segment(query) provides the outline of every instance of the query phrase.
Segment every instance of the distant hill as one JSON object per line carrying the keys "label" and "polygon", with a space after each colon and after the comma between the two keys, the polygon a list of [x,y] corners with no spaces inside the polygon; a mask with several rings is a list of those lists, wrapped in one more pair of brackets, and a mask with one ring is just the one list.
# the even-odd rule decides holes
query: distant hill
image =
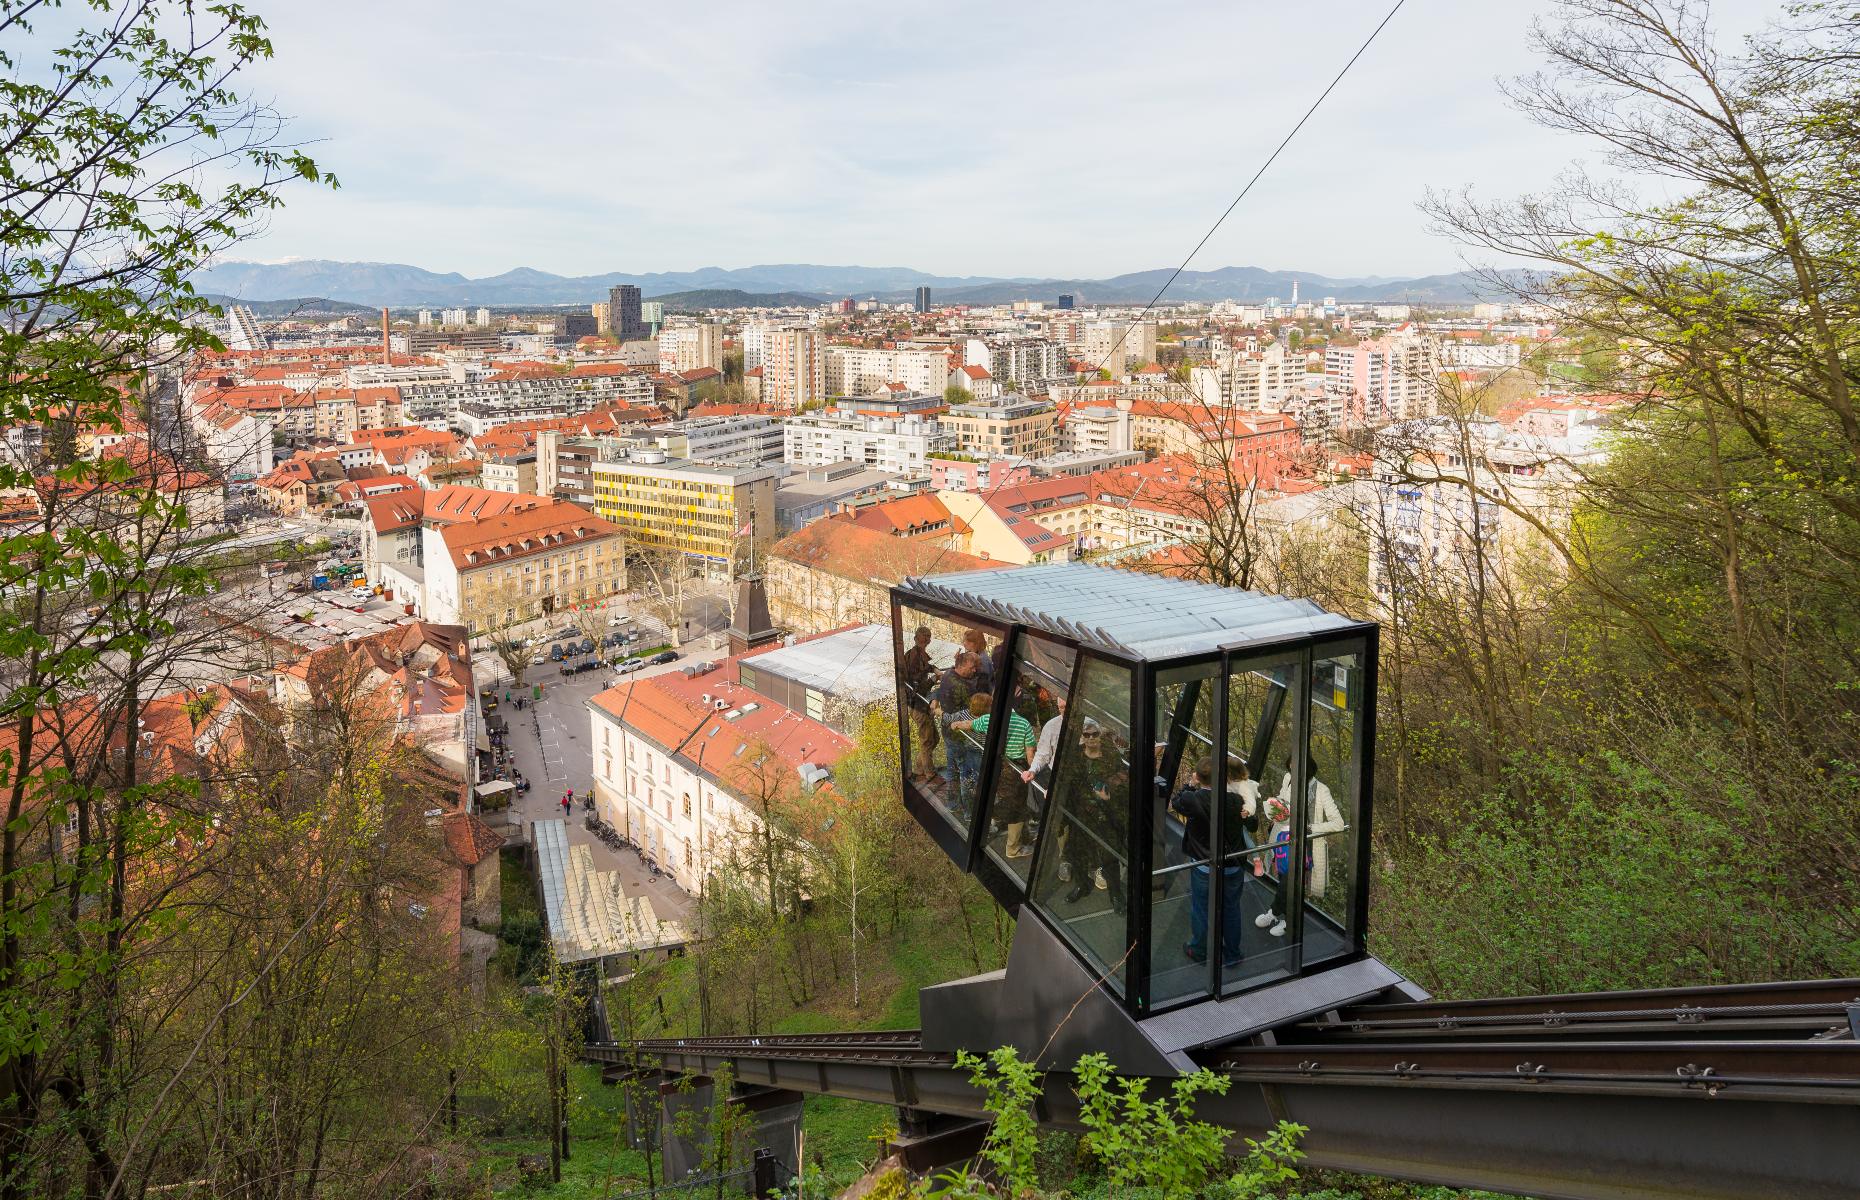
{"label": "distant hill", "polygon": [[377,309],[368,305],[317,297],[264,300],[242,300],[223,295],[210,294],[207,298],[223,306],[238,304],[248,307],[258,317],[286,317],[294,315],[336,315],[375,314]]}
{"label": "distant hill", "polygon": [[670,311],[693,312],[710,309],[814,307],[826,302],[827,297],[812,294],[786,291],[767,293],[751,293],[736,289],[698,289],[666,294],[650,297]]}
{"label": "distant hill", "polygon": [[609,288],[619,284],[639,285],[645,298],[656,299],[693,290],[736,289],[751,293],[800,292],[818,296],[865,296],[900,291],[908,295],[918,286],[961,287],[1002,281],[989,277],[942,277],[908,269],[779,264],[730,269],[707,267],[692,271],[634,274],[620,272],[574,277],[521,268],[475,280],[457,273],[438,273],[403,264],[302,260],[274,264],[227,260],[195,273],[194,284],[204,290],[256,300],[315,294],[367,305],[448,307],[462,305],[509,306],[583,304],[605,299]]}
{"label": "distant hill", "polygon": [[[807,304],[840,297],[909,301],[917,287],[930,286],[935,304],[993,304],[1025,299],[1052,301],[1062,292],[1075,295],[1081,305],[1149,302],[1171,273],[1165,268],[1098,279],[1051,279],[936,276],[906,268],[780,264],[641,274],[612,273],[568,278],[524,267],[479,279],[400,264],[302,260],[274,264],[228,261],[216,264],[194,275],[195,286],[254,305],[284,297],[329,296],[328,302],[365,306],[539,306],[583,304],[604,299],[611,285],[629,283],[640,287],[643,297],[695,308],[706,292],[726,296],[713,306],[730,307],[729,293],[755,297],[801,297],[778,302]],[[1289,301],[1296,281],[1301,299],[1463,304],[1494,297],[1478,278],[1466,272],[1401,279],[1322,276],[1314,273],[1239,266],[1182,273],[1164,299],[1256,302],[1274,296]]]}
{"label": "distant hill", "polygon": [[[1269,271],[1253,267],[1229,267],[1206,271],[1183,271],[1163,296],[1163,302],[1191,300],[1205,302],[1227,300],[1252,304],[1274,297],[1289,302],[1296,282],[1299,299],[1310,302],[1329,296],[1346,303],[1383,302],[1429,304],[1465,304],[1506,297],[1470,271],[1408,279],[1337,279],[1306,272]],[[1077,279],[998,283],[951,289],[933,289],[933,302],[938,305],[993,305],[1028,299],[1054,300],[1059,294],[1072,294],[1080,306],[1099,304],[1142,304],[1151,301],[1170,278],[1171,269],[1159,269],[1098,280]],[[880,297],[889,301],[911,300],[913,292],[902,291]]]}

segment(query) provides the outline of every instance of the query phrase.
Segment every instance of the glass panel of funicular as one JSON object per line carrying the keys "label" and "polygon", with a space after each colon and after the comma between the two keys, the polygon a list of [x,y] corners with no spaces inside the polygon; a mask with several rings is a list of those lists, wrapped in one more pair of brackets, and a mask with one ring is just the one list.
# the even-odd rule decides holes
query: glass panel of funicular
{"label": "glass panel of funicular", "polygon": [[1304,962],[1312,963],[1346,955],[1355,949],[1362,933],[1356,923],[1359,877],[1362,746],[1361,716],[1365,701],[1364,642],[1356,640],[1316,649],[1312,666],[1308,726],[1308,780],[1303,818],[1307,841],[1304,920],[1302,936]]}
{"label": "glass panel of funicular", "polygon": [[1300,966],[1295,872],[1291,870],[1296,836],[1290,801],[1298,769],[1296,749],[1302,728],[1301,689],[1303,651],[1231,657],[1227,668],[1226,755],[1218,763],[1220,788],[1231,797],[1229,812],[1237,808],[1242,819],[1222,821],[1220,844],[1223,869],[1215,922],[1223,951],[1221,982],[1224,994],[1296,973]]}
{"label": "glass panel of funicular", "polygon": [[967,843],[977,806],[984,741],[970,725],[975,716],[989,711],[1004,672],[1000,671],[1006,631],[997,625],[965,614],[959,620],[906,604],[899,607],[900,652],[897,667],[901,712],[906,728],[900,730],[901,754],[908,783]]}
{"label": "glass panel of funicular", "polygon": [[1082,660],[1060,729],[1052,793],[1040,832],[1034,865],[1033,904],[1120,996],[1124,994],[1129,953],[1128,898],[1125,886],[1132,797],[1129,773],[1132,674],[1127,667],[1087,654]]}
{"label": "glass panel of funicular", "polygon": [[1218,954],[1210,955],[1210,900],[1210,881],[1214,851],[1214,787],[1221,666],[1218,660],[1201,665],[1159,669],[1155,677],[1156,800],[1151,804],[1149,1000],[1153,1010],[1212,995]]}
{"label": "glass panel of funicular", "polygon": [[[1022,631],[1007,680],[1010,692],[996,785],[989,808],[989,827],[984,844],[987,855],[1024,891],[1033,849],[1054,783],[1054,768],[1077,655],[1075,650],[1031,632]],[[988,719],[983,717],[977,727],[986,732]]]}

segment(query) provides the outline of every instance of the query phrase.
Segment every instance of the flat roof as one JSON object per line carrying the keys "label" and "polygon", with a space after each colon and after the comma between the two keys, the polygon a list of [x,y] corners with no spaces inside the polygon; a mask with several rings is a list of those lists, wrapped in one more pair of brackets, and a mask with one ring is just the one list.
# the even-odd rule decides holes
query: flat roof
{"label": "flat roof", "polygon": [[1133,657],[1153,660],[1207,652],[1225,647],[1351,629],[1362,623],[1324,610],[1314,602],[1080,563],[1066,563],[908,578],[898,587],[905,594],[925,597],[1003,621],[1020,623]]}
{"label": "flat roof", "polygon": [[741,663],[757,672],[776,675],[802,684],[817,691],[866,703],[881,701],[896,694],[890,628],[876,625],[863,625],[754,655]]}

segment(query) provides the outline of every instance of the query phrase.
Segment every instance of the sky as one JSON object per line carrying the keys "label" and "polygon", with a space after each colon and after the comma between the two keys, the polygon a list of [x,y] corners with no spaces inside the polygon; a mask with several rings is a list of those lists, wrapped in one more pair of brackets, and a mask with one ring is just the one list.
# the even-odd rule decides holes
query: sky
{"label": "sky", "polygon": [[[627,4],[558,0],[529,4],[452,0],[443,5],[323,0],[315,4],[258,1],[277,51],[244,84],[252,97],[273,104],[341,189],[295,188],[264,234],[232,257],[269,261],[292,257],[397,262],[480,277],[523,266],[568,275],[798,262],[910,267],[937,274],[1093,278],[1178,264],[1390,7],[1391,0],[1051,3],[1029,0],[898,5],[850,2]],[[1537,67],[1526,33],[1549,0],[1410,0],[1193,262],[1195,269],[1245,265],[1342,277],[1419,275],[1460,269],[1464,252],[1431,230],[1416,205],[1430,185],[1501,197],[1541,187],[1595,148],[1541,129],[1505,104],[1496,81]],[[1772,0],[1718,0],[1719,23],[1733,32],[1776,10]]]}

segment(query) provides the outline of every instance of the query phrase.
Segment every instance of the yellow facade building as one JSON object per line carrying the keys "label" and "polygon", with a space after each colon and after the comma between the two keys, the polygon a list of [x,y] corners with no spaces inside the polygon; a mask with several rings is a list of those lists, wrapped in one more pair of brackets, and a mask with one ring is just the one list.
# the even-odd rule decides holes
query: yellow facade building
{"label": "yellow facade building", "polygon": [[663,550],[684,554],[694,569],[716,577],[730,577],[737,557],[747,551],[751,524],[758,543],[772,540],[775,534],[774,499],[779,468],[714,466],[638,451],[621,461],[596,461],[591,468],[595,513],[625,529],[634,547],[642,551]]}

